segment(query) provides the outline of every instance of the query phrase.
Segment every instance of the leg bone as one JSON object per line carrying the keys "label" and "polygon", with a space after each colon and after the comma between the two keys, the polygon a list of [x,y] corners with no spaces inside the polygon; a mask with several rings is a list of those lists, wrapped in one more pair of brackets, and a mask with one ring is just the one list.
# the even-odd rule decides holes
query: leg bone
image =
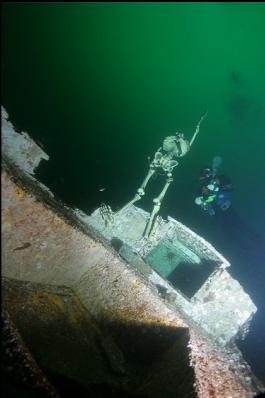
{"label": "leg bone", "polygon": [[160,209],[161,205],[161,203],[166,193],[166,192],[170,185],[173,180],[172,175],[171,173],[168,173],[167,176],[168,177],[166,181],[165,185],[159,196],[153,200],[154,204],[153,210],[150,217],[145,230],[144,235],[145,238],[148,238],[151,232],[151,230],[153,226],[155,218]]}

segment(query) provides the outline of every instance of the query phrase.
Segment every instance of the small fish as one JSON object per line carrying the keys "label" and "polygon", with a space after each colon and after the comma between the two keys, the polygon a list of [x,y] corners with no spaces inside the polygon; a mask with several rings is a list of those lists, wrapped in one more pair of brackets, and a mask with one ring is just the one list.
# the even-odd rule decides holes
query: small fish
{"label": "small fish", "polygon": [[100,188],[99,191],[101,192],[105,191],[106,188]]}
{"label": "small fish", "polygon": [[22,250],[27,248],[31,246],[31,243],[28,242],[23,245],[14,249],[13,250],[13,251]]}

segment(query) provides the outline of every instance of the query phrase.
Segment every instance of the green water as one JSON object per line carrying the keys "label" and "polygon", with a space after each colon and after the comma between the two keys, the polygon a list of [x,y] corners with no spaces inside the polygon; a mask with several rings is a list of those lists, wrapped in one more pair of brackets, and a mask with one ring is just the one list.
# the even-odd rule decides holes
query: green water
{"label": "green water", "polygon": [[[190,138],[202,112],[208,108],[208,115],[191,150],[174,172],[174,183],[169,190],[162,208],[162,215],[170,214],[202,234],[213,230],[215,221],[207,219],[194,204],[199,169],[211,162],[212,157],[219,154],[224,160],[222,170],[234,183],[233,206],[251,228],[265,237],[264,188],[265,112],[265,3],[235,3],[21,3],[6,3],[2,5],[2,102],[18,130],[26,131],[43,145],[50,158],[49,162],[41,165],[38,176],[65,202],[89,213],[103,201],[117,209],[131,199],[148,169],[147,156],[151,156],[160,145],[162,139],[178,130]],[[143,205],[150,211],[153,199],[164,181],[153,180]],[[259,280],[259,270],[262,265],[257,263],[253,272]],[[230,238],[224,245],[227,249],[233,244]],[[245,271],[246,288],[250,279]],[[261,364],[257,372],[265,374]]]}
{"label": "green water", "polygon": [[[234,204],[249,217],[249,222],[261,231],[265,224],[264,216],[257,206],[265,196],[263,162],[265,139],[264,121],[265,57],[265,5],[261,3],[112,3],[25,4],[3,4],[3,47],[2,52],[3,102],[18,128],[25,129],[44,143],[53,163],[49,170],[49,181],[65,199],[87,209],[98,204],[98,199],[110,199],[114,206],[129,199],[142,179],[147,167],[147,159],[159,146],[164,136],[180,130],[190,137],[201,113],[207,108],[210,112],[192,151],[183,161],[183,169],[176,172],[176,182],[171,191],[178,202],[178,193],[181,189],[181,197],[190,198],[189,184],[200,168],[217,154],[224,158],[224,171],[230,175],[235,185]],[[106,193],[100,196],[97,189],[108,184]]]}

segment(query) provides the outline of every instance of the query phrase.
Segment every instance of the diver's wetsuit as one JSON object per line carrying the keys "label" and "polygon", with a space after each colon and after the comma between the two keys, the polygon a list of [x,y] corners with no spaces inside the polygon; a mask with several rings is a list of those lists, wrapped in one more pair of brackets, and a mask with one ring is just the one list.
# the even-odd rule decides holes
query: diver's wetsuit
{"label": "diver's wetsuit", "polygon": [[219,215],[219,210],[226,211],[230,207],[231,203],[231,193],[233,189],[230,179],[224,175],[218,175],[214,176],[210,175],[202,179],[203,184],[200,189],[201,207],[210,215]]}

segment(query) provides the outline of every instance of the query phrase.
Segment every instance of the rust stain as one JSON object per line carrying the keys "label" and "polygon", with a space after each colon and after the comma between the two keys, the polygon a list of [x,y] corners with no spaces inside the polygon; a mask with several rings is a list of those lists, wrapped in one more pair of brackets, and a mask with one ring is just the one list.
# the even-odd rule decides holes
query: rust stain
{"label": "rust stain", "polygon": [[65,306],[63,301],[62,298],[55,294],[53,294],[49,293],[48,296],[49,302],[53,305],[60,308],[62,310],[63,310]]}
{"label": "rust stain", "polygon": [[34,302],[38,305],[39,304],[45,304],[48,306],[50,305],[60,309],[60,310],[64,310],[65,305],[61,297],[60,297],[56,294],[50,292],[42,291],[44,292],[33,293],[32,300],[33,304]]}
{"label": "rust stain", "polygon": [[45,302],[46,300],[46,298],[44,294],[40,293],[36,295],[35,298],[33,296],[33,298],[37,304],[41,304]]}
{"label": "rust stain", "polygon": [[180,328],[187,327],[182,323],[175,320],[168,321],[166,314],[156,316],[149,313],[148,303],[144,303],[139,305],[138,305],[133,308],[126,306],[126,308],[120,308],[118,314],[113,312],[111,314],[111,318],[114,320],[123,321],[121,322],[130,323],[136,321],[140,323],[144,323],[146,325],[151,325],[174,327]]}
{"label": "rust stain", "polygon": [[9,214],[3,214],[2,219],[3,222],[10,223],[11,222],[11,218]]}
{"label": "rust stain", "polygon": [[15,190],[16,195],[20,198],[24,198],[26,196],[26,192],[20,188],[18,187],[16,187]]}

